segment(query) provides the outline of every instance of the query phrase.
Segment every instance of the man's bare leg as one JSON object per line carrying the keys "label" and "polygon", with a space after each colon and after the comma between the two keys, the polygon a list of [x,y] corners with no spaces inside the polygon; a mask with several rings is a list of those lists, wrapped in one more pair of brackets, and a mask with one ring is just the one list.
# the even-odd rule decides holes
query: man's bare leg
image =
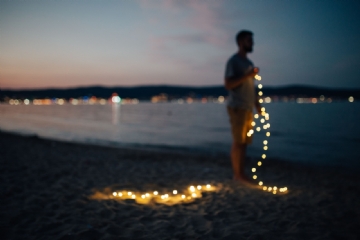
{"label": "man's bare leg", "polygon": [[245,176],[244,169],[245,163],[246,151],[247,145],[245,144],[238,144],[234,142],[232,143],[231,154],[231,159],[234,176],[234,180],[238,180],[243,181],[250,182],[250,179]]}

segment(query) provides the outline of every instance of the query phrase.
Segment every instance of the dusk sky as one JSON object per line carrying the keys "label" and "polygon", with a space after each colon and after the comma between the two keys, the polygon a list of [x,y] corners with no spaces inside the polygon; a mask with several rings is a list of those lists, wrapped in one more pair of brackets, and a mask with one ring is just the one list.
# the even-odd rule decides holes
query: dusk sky
{"label": "dusk sky", "polygon": [[160,84],[175,85],[210,86],[222,85],[226,60],[238,50],[234,39],[237,32],[243,28],[254,32],[254,52],[248,56],[259,69],[265,86],[277,86],[295,84],[341,88],[360,88],[360,2],[353,0],[268,0],[243,1],[239,0],[133,0],[121,0],[117,1],[103,0],[89,1],[72,0],[62,1],[0,0],[0,89],[11,89],[88,86],[92,85],[117,86],[156,85]]}

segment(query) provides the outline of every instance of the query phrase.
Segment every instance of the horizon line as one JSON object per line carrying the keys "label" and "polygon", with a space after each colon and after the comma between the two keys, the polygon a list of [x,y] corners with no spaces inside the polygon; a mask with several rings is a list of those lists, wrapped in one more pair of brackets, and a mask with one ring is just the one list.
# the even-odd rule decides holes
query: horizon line
{"label": "horizon line", "polygon": [[[164,87],[187,88],[208,88],[223,87],[225,86],[221,84],[217,85],[204,85],[200,86],[188,85],[183,85],[161,84],[155,84],[149,85],[143,84],[145,85],[134,85],[130,86],[126,85],[111,86],[101,85],[95,85],[66,87],[51,87],[29,88],[1,88],[0,86],[0,91],[36,91],[59,90],[68,90],[86,88],[103,88],[107,89],[116,88],[133,88],[150,87],[148,88],[155,87]],[[287,85],[277,85],[265,86],[262,88],[276,88],[299,87],[304,87],[333,90],[360,90],[360,88],[338,87],[334,87],[320,86],[305,84],[291,84]]]}

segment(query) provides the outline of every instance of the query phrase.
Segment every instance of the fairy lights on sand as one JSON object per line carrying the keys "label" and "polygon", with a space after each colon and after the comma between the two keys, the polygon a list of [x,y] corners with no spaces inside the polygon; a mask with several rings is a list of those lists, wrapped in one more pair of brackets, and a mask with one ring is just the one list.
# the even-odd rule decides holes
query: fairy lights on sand
{"label": "fairy lights on sand", "polygon": [[[265,136],[268,138],[270,137],[270,133],[269,129],[270,127],[270,123],[266,122],[270,119],[269,113],[267,113],[265,107],[261,107],[261,114],[254,114],[254,119],[256,119],[262,124],[262,128],[257,126],[256,131],[260,132],[262,130],[260,129],[266,130]],[[269,186],[265,186],[263,181],[260,180],[257,175],[254,174],[252,177],[254,180],[258,179],[258,185],[261,186],[264,191],[266,191],[270,192],[274,194],[280,193],[284,193],[288,191],[287,187],[283,187],[279,188],[276,186],[271,187]],[[266,138],[263,142],[263,150],[266,151],[268,150],[268,143],[270,142]],[[262,84],[258,84],[258,89],[259,89],[258,95],[261,97],[263,94],[263,92],[259,90],[264,87],[263,86]],[[254,132],[253,130],[249,130],[247,134],[248,137],[251,137]],[[256,80],[261,81],[261,76],[257,75],[255,77]],[[261,157],[264,161],[266,159],[266,155],[265,153],[261,155]],[[252,173],[256,173],[258,171],[257,170],[254,166],[252,169]],[[262,166],[262,161],[258,161],[257,164],[259,167]],[[256,123],[254,120],[251,125],[255,127]],[[263,99],[259,99],[259,103],[263,103]],[[268,102],[270,101],[265,101]]]}
{"label": "fairy lights on sand", "polygon": [[[149,204],[150,202],[154,202],[168,205],[172,205],[180,203],[186,203],[191,202],[198,198],[202,198],[202,193],[207,191],[216,191],[216,187],[209,184],[204,185],[192,185],[182,191],[176,189],[166,192],[162,192],[157,190],[145,192],[140,192],[123,190],[119,191],[111,191],[108,189],[103,192],[96,192],[90,197],[91,199],[106,200],[106,199],[121,200],[131,199],[140,204]],[[262,125],[262,129],[259,125],[256,129],[259,133],[263,128],[266,132],[265,133],[266,138],[263,142],[263,150],[267,152],[269,143],[268,139],[270,136],[270,123],[268,122],[270,118],[269,113],[267,113],[265,107],[261,107],[261,114],[254,114],[254,119],[260,123],[256,123],[254,120],[251,124],[254,128],[257,124]],[[287,187],[266,186],[264,182],[260,180],[257,174],[258,170],[255,166],[250,170],[253,174],[252,178],[258,181],[258,185],[263,191],[275,194],[284,193],[288,191]],[[267,155],[264,152],[261,156],[261,160],[256,163],[258,167],[262,166],[262,161],[266,159]],[[252,129],[248,131],[247,136],[250,137],[256,132]],[[261,77],[256,74],[255,79],[260,81]],[[257,88],[262,89],[263,85],[259,84]],[[259,96],[263,96],[263,92],[259,91]],[[260,104],[263,100],[259,99]]]}
{"label": "fairy lights on sand", "polygon": [[172,205],[180,203],[188,203],[193,201],[198,198],[202,197],[203,192],[211,192],[216,191],[216,187],[209,184],[204,185],[190,186],[182,191],[177,190],[175,189],[169,192],[161,192],[156,190],[154,191],[145,192],[127,191],[125,190],[111,191],[108,189],[103,192],[96,192],[89,198],[100,200],[111,200],[109,199],[118,200],[122,200],[131,199],[140,204],[147,204],[151,202],[161,203],[163,204]]}

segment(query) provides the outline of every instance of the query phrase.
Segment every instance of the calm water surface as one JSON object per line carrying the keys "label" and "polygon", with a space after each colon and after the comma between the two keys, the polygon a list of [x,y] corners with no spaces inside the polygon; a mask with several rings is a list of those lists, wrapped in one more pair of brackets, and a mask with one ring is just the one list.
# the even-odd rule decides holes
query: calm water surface
{"label": "calm water surface", "polygon": [[[145,103],[141,103],[133,105],[53,105],[48,106],[22,105],[15,106],[9,105],[0,105],[0,128],[4,130],[28,134],[36,134],[43,137],[78,142],[95,143],[103,145],[121,146],[125,145],[182,149],[188,151],[202,151],[214,153],[228,153],[231,145],[231,136],[225,104],[210,103],[204,104],[199,103],[187,104],[163,103],[159,104]],[[316,164],[351,166],[360,166],[360,103],[336,102],[337,103],[307,104],[285,103],[272,103],[264,105],[270,116],[271,136],[266,139],[264,131],[255,132],[254,141],[249,150],[249,156],[258,157],[263,153],[262,146],[262,141],[267,139],[269,148],[266,154],[271,158],[279,158],[290,161],[310,162]]]}

